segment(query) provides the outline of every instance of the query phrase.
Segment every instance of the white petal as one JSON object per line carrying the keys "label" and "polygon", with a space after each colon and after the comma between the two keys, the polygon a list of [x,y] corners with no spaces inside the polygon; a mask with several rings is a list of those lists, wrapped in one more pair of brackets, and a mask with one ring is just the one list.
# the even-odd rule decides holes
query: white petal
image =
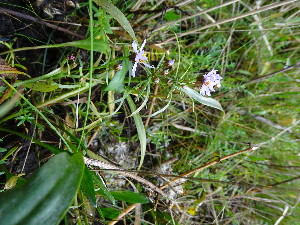
{"label": "white petal", "polygon": [[135,62],[132,68],[132,77],[135,77],[135,74],[137,66],[137,64],[139,63]]}
{"label": "white petal", "polygon": [[202,85],[201,90],[200,88],[200,93],[203,97],[204,96],[206,95],[211,96],[209,88],[205,85]]}
{"label": "white petal", "polygon": [[137,47],[137,43],[134,41],[133,40],[132,47],[135,53],[138,53]]}
{"label": "white petal", "polygon": [[142,51],[146,43],[146,39],[145,39],[142,44],[140,48],[140,51]]}

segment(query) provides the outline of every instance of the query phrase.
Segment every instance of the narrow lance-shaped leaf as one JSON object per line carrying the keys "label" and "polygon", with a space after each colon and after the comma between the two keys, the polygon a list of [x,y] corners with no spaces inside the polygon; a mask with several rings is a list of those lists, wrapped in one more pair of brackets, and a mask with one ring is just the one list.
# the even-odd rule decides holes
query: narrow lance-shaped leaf
{"label": "narrow lance-shaped leaf", "polygon": [[[22,51],[28,50],[39,49],[50,48],[69,47],[74,47],[81,48],[86,50],[90,50],[91,48],[91,39],[87,39],[76,41],[63,43],[59,44],[51,45],[47,45],[35,46],[19,48],[10,50],[5,53],[8,53]],[[93,51],[102,52],[100,53],[108,54],[110,50],[109,43],[108,43],[101,39],[97,39],[93,40]]]}
{"label": "narrow lance-shaped leaf", "polygon": [[203,104],[220,110],[223,111],[223,109],[220,103],[216,100],[212,98],[208,98],[204,97],[199,93],[192,89],[187,86],[183,86],[185,87],[179,88],[190,97],[195,100]]}
{"label": "narrow lance-shaped leaf", "polygon": [[[138,114],[134,114],[133,116],[137,130],[139,139],[140,141],[141,153],[141,157],[140,162],[138,168],[139,169],[140,169],[143,163],[146,151],[146,134],[144,125],[140,115],[137,113]],[[126,98],[128,103],[132,113],[136,111],[136,107],[130,95],[129,94]]]}
{"label": "narrow lance-shaped leaf", "polygon": [[137,41],[135,34],[129,22],[123,13],[115,6],[109,1],[107,0],[94,0],[94,2],[107,11],[113,18],[117,20],[120,24],[129,34],[133,39],[133,40]]}
{"label": "narrow lance-shaped leaf", "polygon": [[94,185],[92,172],[85,166],[84,171],[84,173],[81,184],[81,189],[87,198],[90,202],[92,206],[97,207],[97,203],[95,194],[95,190]]}
{"label": "narrow lance-shaped leaf", "polygon": [[140,203],[144,204],[149,202],[149,200],[144,196],[142,194],[136,193],[129,191],[123,191],[121,192],[111,192],[115,199],[128,202],[131,203]]}

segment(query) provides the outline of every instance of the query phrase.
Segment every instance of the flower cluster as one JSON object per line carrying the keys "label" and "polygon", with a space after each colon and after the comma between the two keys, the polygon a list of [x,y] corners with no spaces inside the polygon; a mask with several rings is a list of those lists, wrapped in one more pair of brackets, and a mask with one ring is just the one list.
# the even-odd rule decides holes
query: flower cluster
{"label": "flower cluster", "polygon": [[135,75],[138,63],[142,63],[145,66],[149,68],[154,68],[154,66],[152,66],[146,63],[146,62],[148,59],[145,55],[145,53],[143,49],[146,43],[146,40],[144,40],[139,50],[138,49],[137,43],[134,41],[132,44],[133,51],[134,51],[136,55],[135,58],[135,62],[132,69],[132,77],[135,77]]}
{"label": "flower cluster", "polygon": [[203,96],[206,95],[211,96],[210,92],[213,91],[214,93],[214,86],[219,87],[221,86],[220,81],[222,79],[223,79],[220,75],[216,73],[217,71],[218,70],[213,70],[211,71],[202,77],[204,77],[204,81],[202,86],[200,90],[200,94]]}
{"label": "flower cluster", "polygon": [[[211,96],[211,92],[215,92],[214,87],[219,87],[221,86],[220,82],[222,78],[218,73],[217,75],[217,70],[213,70],[204,75],[204,80],[203,84],[200,89],[200,94],[203,96],[208,95],[206,96]],[[132,42],[132,47],[135,54],[135,60],[134,64],[132,68],[132,77],[135,77],[136,72],[138,64],[142,63],[145,67],[152,68],[154,68],[154,66],[147,64],[148,59],[145,55],[145,53],[143,49],[145,47],[146,41],[147,40],[144,40],[140,48],[138,50],[138,45],[136,41]],[[175,60],[171,59],[173,60],[169,60],[166,64],[169,68],[170,67],[174,64]],[[163,77],[169,74],[169,69],[165,69],[163,73]],[[158,83],[160,79],[158,77],[155,81],[155,83]],[[169,85],[169,80],[168,83]]]}

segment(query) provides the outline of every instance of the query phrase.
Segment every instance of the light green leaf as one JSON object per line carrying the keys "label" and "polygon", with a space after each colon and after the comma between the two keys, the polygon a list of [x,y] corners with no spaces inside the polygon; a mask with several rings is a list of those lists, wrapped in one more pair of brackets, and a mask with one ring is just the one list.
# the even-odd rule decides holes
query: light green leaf
{"label": "light green leaf", "polygon": [[[64,43],[51,45],[46,45],[36,46],[26,47],[15,49],[13,49],[6,52],[8,53],[22,51],[28,50],[39,49],[50,48],[69,47],[74,47],[81,48],[87,50],[91,50],[91,41],[88,37],[88,39]],[[110,51],[109,43],[105,41],[102,39],[96,39],[94,40],[93,41],[93,51],[95,51],[100,52],[104,54],[108,54]]]}
{"label": "light green leaf", "polygon": [[171,102],[172,98],[171,96],[170,99],[167,104],[168,105],[166,105],[162,108],[156,112],[150,115],[144,116],[145,117],[153,117],[162,112],[166,110],[169,106]]}
{"label": "light green leaf", "polygon": [[140,203],[144,204],[149,202],[147,198],[144,196],[138,193],[136,193],[129,191],[124,191],[120,192],[111,192],[111,193],[115,199],[123,201],[130,203]]}
{"label": "light green leaf", "polygon": [[129,64],[128,59],[124,59],[122,63],[122,68],[121,70],[116,72],[116,73],[112,79],[109,84],[104,90],[107,91],[115,91],[120,93],[121,92],[124,90],[124,82],[125,76],[129,69]]}
{"label": "light green leaf", "polygon": [[56,90],[59,86],[60,85],[53,83],[55,84],[49,84],[42,82],[37,82],[35,83],[28,83],[24,85],[25,87],[30,88],[35,91],[44,92],[50,92]]}
{"label": "light green leaf", "polygon": [[208,98],[204,97],[200,94],[194,90],[188,87],[189,86],[184,86],[183,88],[179,88],[190,97],[195,100],[203,104],[220,110],[223,111],[223,109],[220,103],[216,100],[212,98]]}
{"label": "light green leaf", "polygon": [[[138,167],[138,169],[140,169],[143,163],[146,151],[146,134],[144,125],[140,115],[137,113],[138,114],[134,114],[133,116],[137,130],[138,136],[140,141],[141,155],[140,163]],[[136,111],[136,107],[130,95],[129,94],[126,98],[128,103],[132,113]]]}
{"label": "light green leaf", "polygon": [[29,225],[35,225],[39,224],[48,225],[54,225],[59,223],[59,222],[70,205],[79,187],[83,172],[84,166],[82,155],[79,152],[70,157],[67,153],[60,153],[52,158],[37,171],[25,184],[4,192],[0,193],[0,206],[1,224],[10,225],[24,224]]}
{"label": "light green leaf", "polygon": [[[91,48],[91,41],[89,38],[87,39],[77,41],[69,42],[61,44],[60,43],[58,47],[68,46],[72,47],[76,47],[81,48],[86,50],[90,50]],[[109,44],[105,41],[101,39],[97,39],[93,40],[93,51],[101,52],[102,53],[106,54],[111,51],[110,50]]]}
{"label": "light green leaf", "polygon": [[94,0],[94,2],[107,11],[113,18],[117,20],[120,24],[129,34],[132,38],[133,40],[137,41],[135,34],[129,22],[123,13],[108,0]]}

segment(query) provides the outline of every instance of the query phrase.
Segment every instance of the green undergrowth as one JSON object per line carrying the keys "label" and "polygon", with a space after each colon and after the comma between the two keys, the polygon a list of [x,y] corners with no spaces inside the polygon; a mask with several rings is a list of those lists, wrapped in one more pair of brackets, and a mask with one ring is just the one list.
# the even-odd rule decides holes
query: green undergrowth
{"label": "green undergrowth", "polygon": [[[297,17],[299,6],[296,1],[272,1],[252,3],[235,1],[225,6],[216,1],[193,1],[189,2],[169,1],[127,1],[91,0],[77,2],[72,11],[62,17],[50,15],[49,7],[58,10],[63,10],[59,4],[40,7],[33,2],[14,4],[1,3],[0,7],[15,10],[22,8],[25,12],[35,16],[40,15],[47,22],[54,20],[64,20],[66,29],[81,35],[81,39],[70,34],[60,37],[65,31],[54,31],[35,39],[27,34],[14,36],[12,40],[1,37],[0,70],[2,80],[0,84],[0,138],[1,198],[0,216],[4,211],[6,224],[17,224],[22,220],[29,224],[136,224],[280,224],[295,224],[299,215],[300,188],[299,127],[299,21]],[[221,78],[220,88],[215,86],[211,96],[204,96],[199,93],[202,87],[210,84],[202,76],[218,69]],[[132,46],[136,40],[138,52],[145,39],[144,54],[139,55]],[[43,215],[47,210],[52,219],[47,221]],[[163,189],[164,194],[153,188],[153,184]],[[200,15],[193,16],[202,10],[213,8]],[[37,71],[30,67],[33,62],[37,64]],[[24,205],[25,211],[14,204]],[[102,166],[95,166],[94,161],[100,162]],[[30,38],[32,46],[25,44]],[[169,65],[171,59],[176,61],[173,65]],[[267,10],[263,8],[267,6],[275,6]],[[51,174],[51,166],[56,167]]]}

